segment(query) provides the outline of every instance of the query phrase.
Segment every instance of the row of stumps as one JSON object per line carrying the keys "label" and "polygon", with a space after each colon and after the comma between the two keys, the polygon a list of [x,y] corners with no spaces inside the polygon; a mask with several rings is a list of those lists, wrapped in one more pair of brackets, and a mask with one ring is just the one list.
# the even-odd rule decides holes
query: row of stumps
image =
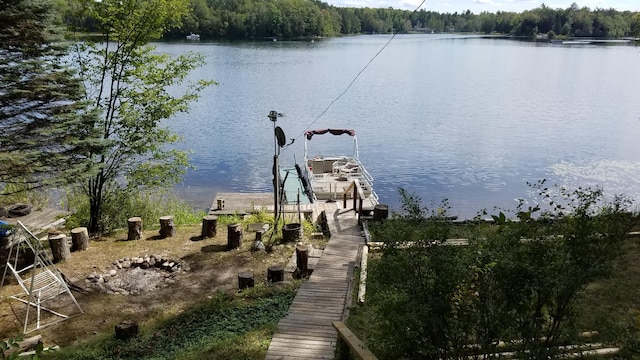
{"label": "row of stumps", "polygon": [[[305,278],[311,276],[311,270],[308,266],[309,252],[309,247],[306,245],[298,245],[296,248],[296,269],[293,275],[294,278]],[[267,282],[271,284],[284,281],[284,268],[280,265],[273,265],[268,268],[267,273]],[[249,288],[255,287],[255,282],[253,273],[248,271],[243,271],[238,273],[238,287],[239,291]]]}
{"label": "row of stumps", "polygon": [[[267,271],[267,282],[271,284],[280,282],[284,281],[284,268],[279,265],[274,265],[269,267]],[[240,291],[245,289],[254,287],[255,283],[254,276],[252,272],[245,271],[238,273],[238,288]]]}

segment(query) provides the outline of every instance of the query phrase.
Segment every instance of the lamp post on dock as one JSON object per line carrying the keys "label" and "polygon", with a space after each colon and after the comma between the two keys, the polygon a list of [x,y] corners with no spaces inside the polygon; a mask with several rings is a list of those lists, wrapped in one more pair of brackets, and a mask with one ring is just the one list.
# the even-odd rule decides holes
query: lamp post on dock
{"label": "lamp post on dock", "polygon": [[274,130],[274,152],[273,173],[274,195],[274,228],[277,229],[278,223],[278,210],[280,188],[279,173],[279,167],[278,158],[280,153],[280,149],[284,146],[286,142],[285,138],[284,133],[280,127],[276,126],[277,118],[283,115],[273,110],[269,112],[268,118],[273,122]]}

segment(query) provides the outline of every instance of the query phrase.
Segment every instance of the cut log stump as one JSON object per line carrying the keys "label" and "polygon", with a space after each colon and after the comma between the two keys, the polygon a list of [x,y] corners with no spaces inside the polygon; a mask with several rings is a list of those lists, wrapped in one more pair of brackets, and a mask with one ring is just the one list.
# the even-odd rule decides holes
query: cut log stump
{"label": "cut log stump", "polygon": [[201,236],[203,238],[211,238],[216,236],[217,220],[217,216],[213,215],[208,215],[203,217],[202,229]]}
{"label": "cut log stump", "polygon": [[267,280],[270,283],[280,282],[284,280],[284,269],[282,266],[278,265],[274,265],[268,268],[268,270]]}
{"label": "cut log stump", "polygon": [[160,226],[160,236],[163,238],[171,237],[175,236],[176,230],[176,229],[173,216],[163,216],[159,218]]}
{"label": "cut log stump", "polygon": [[138,334],[138,326],[137,322],[130,320],[125,320],[115,326],[115,337],[120,340],[126,340],[132,338]]}
{"label": "cut log stump", "polygon": [[254,278],[252,273],[248,272],[240,272],[238,275],[238,286],[239,290],[242,290],[248,288],[254,287]]}
{"label": "cut log stump", "polygon": [[71,251],[84,251],[88,249],[89,242],[89,238],[88,231],[86,227],[79,227],[71,230],[72,247]]}
{"label": "cut log stump", "polygon": [[304,245],[298,245],[296,248],[296,260],[297,268],[301,277],[308,277],[308,263],[309,251],[308,246]]}
{"label": "cut log stump", "polygon": [[137,240],[142,239],[142,218],[138,217],[133,217],[128,219],[128,236],[127,240]]}
{"label": "cut log stump", "polygon": [[242,243],[242,224],[238,223],[228,224],[228,241],[227,246],[228,250],[236,249],[240,247]]}
{"label": "cut log stump", "polygon": [[282,229],[283,235],[283,242],[294,242],[299,239],[300,239],[301,235],[301,228],[302,228],[300,223],[292,223],[288,224],[285,224]]}
{"label": "cut log stump", "polygon": [[388,218],[389,212],[388,205],[384,204],[375,204],[374,209],[373,220],[378,222],[386,220]]}
{"label": "cut log stump", "polygon": [[48,239],[51,250],[54,263],[70,260],[71,257],[70,250],[66,235],[62,234],[53,234],[49,235]]}

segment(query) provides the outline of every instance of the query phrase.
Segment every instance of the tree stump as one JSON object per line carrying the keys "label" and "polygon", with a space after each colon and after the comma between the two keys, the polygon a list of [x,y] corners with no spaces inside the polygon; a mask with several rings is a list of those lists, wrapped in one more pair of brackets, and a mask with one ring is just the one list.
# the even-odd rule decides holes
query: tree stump
{"label": "tree stump", "polygon": [[127,240],[137,240],[142,239],[142,218],[138,217],[133,217],[128,219],[128,236]]}
{"label": "tree stump", "polygon": [[171,237],[175,236],[176,230],[176,229],[173,216],[163,216],[159,218],[160,225],[160,229],[159,233],[162,238]]}
{"label": "tree stump", "polygon": [[297,223],[291,223],[289,224],[285,224],[282,229],[283,233],[283,241],[286,242],[293,242],[299,239],[301,234],[301,224]]}
{"label": "tree stump", "polygon": [[63,234],[51,234],[48,238],[49,243],[52,253],[54,263],[70,260],[71,256],[68,242],[66,236]]}
{"label": "tree stump", "polygon": [[254,287],[254,278],[252,273],[248,272],[240,272],[238,275],[238,284],[239,290],[241,290]]}
{"label": "tree stump", "polygon": [[84,251],[88,249],[89,239],[88,231],[86,227],[79,227],[71,230],[72,247],[71,251]]}
{"label": "tree stump", "polygon": [[228,250],[236,249],[240,247],[242,243],[242,224],[238,223],[228,224],[228,241],[227,246]]}
{"label": "tree stump", "polygon": [[137,322],[130,320],[125,320],[115,326],[115,337],[120,340],[126,340],[132,338],[138,334],[138,326]]}
{"label": "tree stump", "polygon": [[203,217],[202,230],[201,234],[202,238],[209,238],[214,237],[216,236],[217,220],[217,216],[213,215],[208,215]]}
{"label": "tree stump", "polygon": [[376,204],[374,207],[373,221],[383,221],[387,219],[389,210],[388,209],[388,205],[384,204]]}
{"label": "tree stump", "polygon": [[304,245],[298,245],[296,248],[296,260],[297,268],[300,272],[301,277],[306,277],[308,273],[308,256],[309,258],[308,246]]}
{"label": "tree stump", "polygon": [[284,280],[284,269],[282,266],[278,265],[274,265],[268,268],[268,274],[267,281],[271,283],[280,282]]}

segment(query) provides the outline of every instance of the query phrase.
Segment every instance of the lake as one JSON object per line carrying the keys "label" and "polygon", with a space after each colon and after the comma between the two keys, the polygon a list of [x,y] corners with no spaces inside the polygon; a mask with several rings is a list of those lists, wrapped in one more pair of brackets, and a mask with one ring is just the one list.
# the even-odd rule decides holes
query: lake
{"label": "lake", "polygon": [[[398,211],[400,204],[399,187],[421,198],[426,206],[448,198],[452,215],[470,219],[481,209],[497,207],[514,209],[520,197],[535,204],[536,200],[526,183],[542,180],[568,187],[601,185],[609,194],[624,193],[636,199],[640,194],[640,48],[630,45],[560,45],[471,36],[428,34],[422,35],[398,35],[389,44],[390,35],[370,35],[301,42],[192,42],[156,43],[157,51],[174,55],[192,51],[204,53],[208,65],[193,71],[191,79],[215,79],[220,85],[206,89],[188,114],[179,114],[165,123],[186,139],[178,148],[193,150],[192,162],[196,169],[189,171],[176,191],[199,208],[210,207],[216,192],[272,192],[271,171],[274,152],[273,123],[266,117],[271,109],[284,114],[277,123],[295,143],[282,151],[279,162],[284,165],[303,160],[303,130],[321,128],[351,128],[356,129],[361,159],[375,180],[375,188],[382,201]],[[350,138],[326,136],[308,143],[310,155],[325,152],[351,152]]]}

